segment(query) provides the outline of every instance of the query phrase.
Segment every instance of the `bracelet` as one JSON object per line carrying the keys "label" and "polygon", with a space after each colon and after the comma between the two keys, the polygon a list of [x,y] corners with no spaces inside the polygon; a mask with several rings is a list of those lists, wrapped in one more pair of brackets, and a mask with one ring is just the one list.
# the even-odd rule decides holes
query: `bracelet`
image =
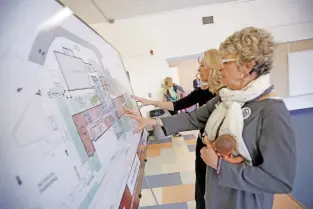
{"label": "bracelet", "polygon": [[221,173],[220,172],[222,160],[222,157],[220,156],[218,157],[217,168],[217,174]]}

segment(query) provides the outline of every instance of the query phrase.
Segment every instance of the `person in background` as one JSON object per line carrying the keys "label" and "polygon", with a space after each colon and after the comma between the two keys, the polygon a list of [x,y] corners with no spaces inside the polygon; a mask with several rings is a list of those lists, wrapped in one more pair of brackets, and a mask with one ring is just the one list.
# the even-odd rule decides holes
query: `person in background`
{"label": "person in background", "polygon": [[196,79],[193,80],[193,88],[196,89],[200,87],[201,85],[200,80],[201,82],[201,77],[200,73],[197,73],[196,75]]}
{"label": "person in background", "polygon": [[[208,101],[214,98],[214,94],[223,86],[220,80],[221,57],[217,49],[212,49],[205,52],[202,56],[201,64],[199,68],[199,73],[202,85],[198,88],[193,91],[185,97],[177,101],[173,102],[168,102],[156,101],[150,100],[135,96],[131,96],[138,102],[142,102],[141,106],[152,105],[164,109],[172,111],[177,111],[196,104],[198,103],[200,106],[204,105]],[[201,136],[203,133],[203,129],[201,129],[197,139],[196,147],[196,151],[195,170],[196,174],[195,191],[196,209],[205,209],[205,203],[204,199],[205,189],[205,181],[206,165],[200,156],[200,150],[205,146],[202,141]]]}
{"label": "person in background", "polygon": [[[173,83],[173,81],[171,77],[166,77],[164,81],[164,87],[163,92],[165,100],[165,101],[170,102],[174,102],[180,99],[180,94],[184,91],[182,87],[178,85]],[[179,113],[178,112],[177,110],[171,110],[169,111],[171,115],[175,115]]]}
{"label": "person in background", "polygon": [[[138,121],[138,128],[134,131],[138,131],[147,126],[156,126],[161,128],[166,135],[179,131],[187,131],[204,128],[207,124],[209,130],[206,134],[206,147],[201,149],[201,157],[207,165],[206,176],[206,188],[205,197],[206,209],[273,209],[274,194],[286,194],[291,193],[295,176],[296,159],[295,135],[291,122],[288,109],[281,98],[276,97],[269,73],[272,69],[274,50],[274,41],[272,35],[263,29],[249,27],[236,32],[227,38],[220,46],[223,66],[221,70],[223,84],[227,87],[220,90],[217,96],[201,107],[192,112],[169,117],[152,119],[143,117],[130,111],[125,115]],[[230,128],[236,137],[242,137],[252,158],[252,164],[232,164],[219,157],[209,141],[217,138],[221,129],[226,130]]]}
{"label": "person in background", "polygon": [[[180,96],[184,91],[182,87],[174,83],[171,77],[166,77],[164,81],[164,87],[163,91],[165,100],[169,102],[174,102],[180,99]],[[169,112],[171,115],[175,115],[178,114],[178,110],[169,110]],[[179,137],[182,135],[179,133],[175,133],[174,136]]]}

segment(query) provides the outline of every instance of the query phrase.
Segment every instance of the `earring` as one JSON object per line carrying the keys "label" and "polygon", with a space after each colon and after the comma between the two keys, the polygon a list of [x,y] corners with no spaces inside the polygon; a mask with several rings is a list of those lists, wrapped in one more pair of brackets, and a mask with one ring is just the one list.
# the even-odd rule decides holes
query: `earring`
{"label": "earring", "polygon": [[241,74],[241,76],[242,80],[246,80],[248,78],[248,74],[245,73]]}

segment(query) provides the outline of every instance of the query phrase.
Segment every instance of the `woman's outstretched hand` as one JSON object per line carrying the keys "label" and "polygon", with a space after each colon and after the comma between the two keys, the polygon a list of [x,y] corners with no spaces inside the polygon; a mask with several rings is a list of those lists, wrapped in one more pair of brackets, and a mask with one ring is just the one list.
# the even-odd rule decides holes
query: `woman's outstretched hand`
{"label": "woman's outstretched hand", "polygon": [[140,107],[150,105],[155,105],[155,101],[150,100],[143,98],[133,95],[131,97],[137,102],[143,103],[138,107]]}
{"label": "woman's outstretched hand", "polygon": [[138,126],[134,131],[134,133],[137,133],[141,131],[148,126],[152,126],[156,125],[156,120],[151,118],[145,118],[138,114],[134,111],[127,109],[125,109],[125,116],[136,120],[138,122]]}

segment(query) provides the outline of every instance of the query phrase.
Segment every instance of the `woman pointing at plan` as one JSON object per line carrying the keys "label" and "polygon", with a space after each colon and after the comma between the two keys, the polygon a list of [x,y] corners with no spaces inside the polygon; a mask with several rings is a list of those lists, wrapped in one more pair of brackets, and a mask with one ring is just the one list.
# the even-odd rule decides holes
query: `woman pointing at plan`
{"label": "woman pointing at plan", "polygon": [[[193,91],[185,97],[175,102],[171,102],[155,101],[149,100],[135,96],[132,97],[138,102],[142,102],[142,106],[149,105],[154,105],[154,106],[173,111],[176,111],[187,108],[198,103],[200,107],[208,102],[207,101],[211,100],[218,91],[222,86],[220,79],[220,71],[222,64],[220,54],[218,50],[214,49],[210,49],[204,53],[201,62],[200,66],[199,71],[201,82],[201,87]],[[196,147],[195,174],[196,173],[195,195],[196,205],[196,209],[205,209],[205,200],[204,202],[205,186],[206,164],[202,159],[200,155],[200,150],[205,146],[202,140],[201,136],[205,130],[200,128],[200,136],[198,136]]]}
{"label": "woman pointing at plan", "polygon": [[[274,43],[272,35],[263,29],[249,27],[235,33],[228,37],[220,46],[220,52],[222,56],[221,79],[226,88],[221,89],[217,96],[201,107],[192,112],[169,117],[153,119],[140,116],[129,111],[126,115],[138,121],[138,128],[134,131],[139,131],[147,126],[157,126],[163,129],[166,135],[184,131],[196,130],[205,128],[203,139],[207,146],[201,149],[201,156],[207,166],[206,179],[205,199],[206,209],[272,209],[274,196],[275,193],[291,193],[295,174],[296,159],[295,150],[295,136],[290,120],[288,111],[283,101],[275,96],[273,86],[270,82],[269,74],[272,69]],[[226,148],[231,148],[231,154],[227,156],[216,149],[228,139],[233,139],[232,147],[227,144]],[[233,160],[240,156],[243,161]],[[223,143],[217,143],[220,139]]]}

